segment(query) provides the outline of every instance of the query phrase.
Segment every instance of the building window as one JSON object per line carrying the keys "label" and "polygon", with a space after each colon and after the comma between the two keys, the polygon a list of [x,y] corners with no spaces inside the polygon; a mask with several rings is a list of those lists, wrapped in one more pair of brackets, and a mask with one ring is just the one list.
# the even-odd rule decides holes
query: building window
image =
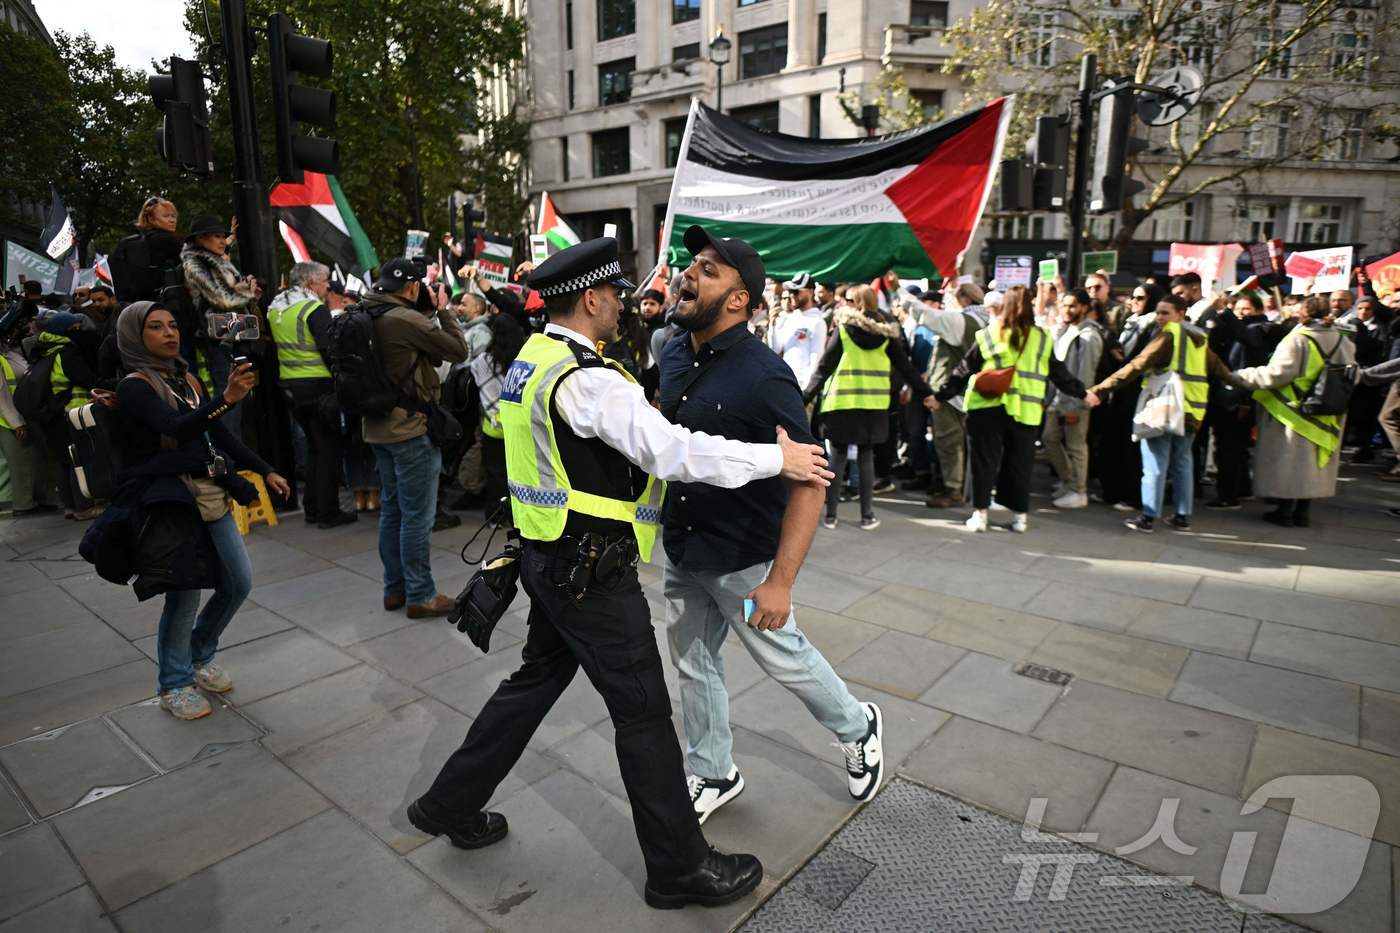
{"label": "building window", "polygon": [[1324,244],[1336,243],[1342,240],[1342,229],[1346,205],[1340,202],[1304,201],[1299,204],[1293,227],[1292,243]]}
{"label": "building window", "polygon": [[821,132],[821,98],[820,94],[808,95],[808,134],[810,138],[820,138]]}
{"label": "building window", "polygon": [[678,163],[687,120],[686,116],[664,120],[663,127],[665,154],[665,167],[670,168],[675,167]]}
{"label": "building window", "polygon": [[599,106],[605,106],[627,102],[630,98],[632,75],[635,70],[635,58],[627,58],[603,64],[598,66],[599,96]]}
{"label": "building window", "polygon": [[1286,158],[1288,154],[1289,136],[1293,115],[1291,108],[1277,107],[1265,108],[1257,122],[1247,128],[1245,142],[1245,151],[1247,156],[1258,159],[1279,159]]}
{"label": "building window", "polygon": [[593,169],[593,177],[599,177],[630,173],[630,136],[628,127],[593,132],[591,136]]}
{"label": "building window", "polygon": [[817,18],[817,63],[821,64],[826,55],[827,45],[827,13],[820,13]]}
{"label": "building window", "polygon": [[993,218],[993,238],[1005,240],[1040,240],[1045,238],[1045,216],[1041,214],[1000,215]]}
{"label": "building window", "polygon": [[775,133],[779,132],[779,105],[777,101],[732,109],[728,112],[730,116],[757,129]]}
{"label": "building window", "polygon": [[765,0],[738,0],[737,6],[742,7],[752,6]]}
{"label": "building window", "polygon": [[1264,76],[1277,79],[1289,79],[1292,74],[1292,46],[1281,49],[1276,47],[1281,34],[1278,28],[1260,28],[1253,31],[1253,49],[1255,62],[1270,59],[1270,67]]}
{"label": "building window", "polygon": [[910,25],[946,28],[948,24],[948,2],[944,0],[911,0],[910,7],[909,21]]}
{"label": "building window", "polygon": [[1322,123],[1322,130],[1324,139],[1323,158],[1336,161],[1357,161],[1361,159],[1365,120],[1365,111],[1350,110],[1346,111],[1332,111],[1325,114]]}
{"label": "building window", "polygon": [[1158,241],[1189,241],[1193,239],[1192,233],[1195,210],[1195,201],[1187,201],[1168,207],[1158,209],[1151,214],[1149,220],[1151,226],[1150,239]]}
{"label": "building window", "polygon": [[672,51],[672,62],[678,62],[698,59],[700,56],[700,49],[698,41],[688,44],[674,47]]}
{"label": "building window", "polygon": [[1120,215],[1116,214],[1089,216],[1087,224],[1087,231],[1090,238],[1101,241],[1106,241],[1112,238],[1116,233],[1119,225]]}
{"label": "building window", "polygon": [[935,122],[942,118],[944,111],[944,90],[938,90],[920,89],[911,91],[911,98],[918,107],[925,122]]}
{"label": "building window", "polygon": [[1056,16],[1055,12],[1037,11],[1024,15],[1021,33],[1013,40],[1013,50],[1017,59],[1030,66],[1049,67],[1055,63]]}
{"label": "building window", "polygon": [[565,48],[569,50],[573,49],[573,3],[571,1],[564,4],[564,10]]}
{"label": "building window", "polygon": [[1236,211],[1236,238],[1244,242],[1260,242],[1277,236],[1282,229],[1283,223],[1284,205],[1279,202],[1252,200],[1238,204]]}
{"label": "building window", "polygon": [[1174,63],[1180,65],[1187,65],[1197,69],[1208,76],[1212,70],[1217,50],[1221,42],[1219,24],[1213,20],[1203,17],[1198,17],[1184,25],[1177,27],[1175,36]]}
{"label": "building window", "polygon": [[739,33],[740,71],[741,79],[779,73],[786,65],[787,55],[787,23],[773,25]]}
{"label": "building window", "polygon": [[672,11],[672,23],[682,23],[697,20],[700,15],[700,0],[673,0]]}
{"label": "building window", "polygon": [[567,109],[571,110],[575,109],[576,103],[575,86],[575,72],[571,69],[566,72],[567,96]]}
{"label": "building window", "polygon": [[561,160],[561,179],[564,181],[570,181],[570,165],[569,140],[567,136],[562,136],[559,140],[560,144]]}
{"label": "building window", "polygon": [[1331,47],[1331,68],[1333,76],[1344,81],[1361,82],[1369,78],[1371,61],[1372,33],[1374,29],[1374,18],[1369,14],[1350,9],[1346,15],[1350,22],[1333,33]]}
{"label": "building window", "polygon": [[632,34],[636,31],[635,0],[597,0],[598,41],[604,41]]}

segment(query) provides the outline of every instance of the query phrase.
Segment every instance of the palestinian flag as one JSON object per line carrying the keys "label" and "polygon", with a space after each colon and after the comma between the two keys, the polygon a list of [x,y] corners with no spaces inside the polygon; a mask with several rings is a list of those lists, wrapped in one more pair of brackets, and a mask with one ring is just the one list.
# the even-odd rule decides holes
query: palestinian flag
{"label": "palestinian flag", "polygon": [[311,258],[310,254],[301,235],[284,220],[279,220],[278,225],[280,236],[290,252],[295,263],[310,262]]}
{"label": "palestinian flag", "polygon": [[270,203],[284,222],[295,231],[299,231],[333,263],[357,272],[371,269],[379,264],[379,260],[366,234],[355,217],[335,176],[306,171],[302,185],[279,183],[271,190]]}
{"label": "palestinian flag", "polygon": [[843,139],[811,139],[763,132],[695,101],[692,106],[673,183],[665,230],[673,264],[688,257],[681,238],[690,224],[702,224],[715,235],[739,237],[754,246],[763,257],[768,276],[782,280],[807,271],[820,280],[867,281],[892,269],[904,277],[954,277],[989,197],[1012,110],[1013,98],[1005,97],[977,110],[931,126],[878,137]]}
{"label": "palestinian flag", "polygon": [[578,234],[560,218],[549,195],[545,192],[542,196],[537,233],[545,236],[549,246],[550,255],[581,242]]}

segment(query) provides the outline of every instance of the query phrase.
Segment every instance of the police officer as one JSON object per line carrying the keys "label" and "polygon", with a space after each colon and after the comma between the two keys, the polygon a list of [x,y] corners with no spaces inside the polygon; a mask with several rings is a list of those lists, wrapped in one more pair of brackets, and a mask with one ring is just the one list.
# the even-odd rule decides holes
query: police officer
{"label": "police officer", "polygon": [[288,288],[275,296],[267,311],[268,326],[278,355],[279,384],[290,401],[292,413],[307,440],[304,500],[304,520],[326,530],[356,521],[356,512],[341,510],[339,501],[345,445],[339,409],[334,405],[334,386],[324,348],[329,344],[331,313],[326,303],[330,292],[329,269],[319,262],[297,262],[290,271]]}
{"label": "police officer", "polygon": [[580,667],[604,699],[615,727],[618,762],[647,869],[646,902],[656,908],[726,904],[752,891],[763,872],[754,856],[721,854],[707,845],[691,804],[650,614],[635,570],[637,558],[650,559],[667,479],[734,487],[778,474],[797,482],[829,479],[819,447],[794,443],[779,428],[776,445],[748,444],[690,431],[671,424],[646,402],[641,387],[619,365],[600,356],[598,347],[616,338],[623,291],[635,287],[622,275],[615,239],[602,237],[559,252],[535,269],[529,280],[544,300],[549,320],[544,332],[530,337],[503,379],[499,417],[504,432],[511,506],[525,546],[522,574],[531,609],[522,665],[489,699],[427,793],[410,805],[407,818],[422,832],[445,835],[459,848],[478,848],[498,841],[508,832],[505,817],[482,809]]}

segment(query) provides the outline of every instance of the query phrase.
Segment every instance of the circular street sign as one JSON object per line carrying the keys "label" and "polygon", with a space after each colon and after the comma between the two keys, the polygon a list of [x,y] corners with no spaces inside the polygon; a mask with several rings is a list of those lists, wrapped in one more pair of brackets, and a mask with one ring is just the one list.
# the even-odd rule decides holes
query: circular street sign
{"label": "circular street sign", "polygon": [[1144,123],[1154,126],[1165,126],[1180,120],[1200,99],[1203,88],[1203,79],[1200,71],[1188,66],[1178,66],[1156,76],[1150,80],[1149,84],[1172,91],[1176,96],[1150,91],[1141,92],[1137,99],[1137,112]]}

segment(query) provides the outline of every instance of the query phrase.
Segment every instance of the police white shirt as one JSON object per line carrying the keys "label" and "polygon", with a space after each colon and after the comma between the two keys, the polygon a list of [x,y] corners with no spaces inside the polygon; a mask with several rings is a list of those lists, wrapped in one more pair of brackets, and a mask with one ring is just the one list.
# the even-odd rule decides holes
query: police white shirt
{"label": "police white shirt", "polygon": [[800,386],[805,386],[809,381],[825,349],[827,328],[820,309],[815,306],[804,311],[796,311],[785,314],[772,325],[769,336],[770,345],[792,369]]}
{"label": "police white shirt", "polygon": [[[582,368],[563,379],[554,393],[556,409],[571,429],[582,438],[598,438],[651,475],[666,481],[696,482],[734,489],[754,480],[779,475],[784,460],[777,444],[751,444],[688,430],[668,421],[646,401],[642,388],[608,366]],[[596,352],[595,345],[580,333],[550,322],[545,328],[545,334],[562,336]]]}

